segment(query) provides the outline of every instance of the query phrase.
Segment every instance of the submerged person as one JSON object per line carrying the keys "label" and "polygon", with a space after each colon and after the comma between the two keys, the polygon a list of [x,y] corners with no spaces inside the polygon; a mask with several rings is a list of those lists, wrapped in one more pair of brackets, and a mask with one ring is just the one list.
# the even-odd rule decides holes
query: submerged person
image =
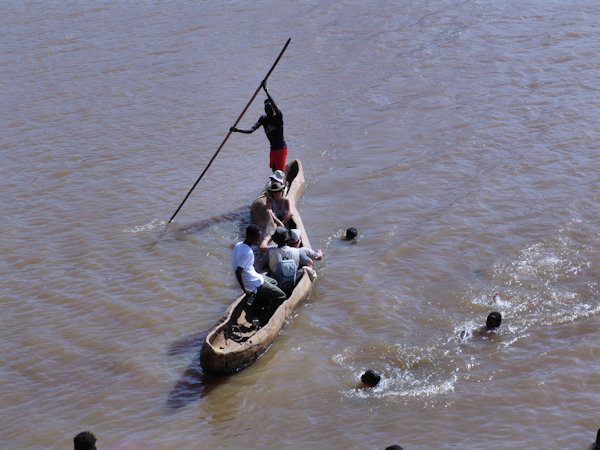
{"label": "submerged person", "polygon": [[[490,331],[497,329],[500,325],[502,320],[502,315],[498,312],[492,312],[487,316],[486,321],[486,325],[474,330],[469,334],[480,337],[486,335]],[[460,335],[461,340],[467,338],[467,331],[463,330]]]}
{"label": "submerged person", "polygon": [[266,207],[277,226],[282,226],[288,228],[292,225],[293,209],[293,204],[290,198],[284,196],[284,192],[285,186],[281,183],[274,181],[266,188],[269,195],[266,202]]}
{"label": "submerged person", "polygon": [[369,368],[361,377],[361,382],[365,385],[369,387],[373,387],[377,385],[380,381],[381,380],[381,376],[377,371],[370,369]]}
{"label": "submerged person", "polygon": [[488,315],[488,316],[486,320],[486,325],[480,329],[483,331],[487,331],[492,330],[499,327],[501,323],[502,319],[501,313],[497,312],[493,312]]}
{"label": "submerged person", "polygon": [[347,229],[344,238],[344,240],[351,241],[355,240],[358,235],[358,232],[356,228],[352,227],[351,227]]}
{"label": "submerged person", "polygon": [[246,130],[239,129],[232,126],[229,131],[250,134],[257,130],[262,125],[270,144],[270,167],[273,171],[280,170],[284,172],[287,154],[287,146],[284,139],[284,127],[282,114],[267,89],[265,80],[261,85],[267,95],[267,99],[264,102],[265,115],[260,116],[258,120],[250,129]]}
{"label": "submerged person", "polygon": [[275,279],[259,274],[254,267],[254,254],[252,247],[258,244],[261,239],[262,231],[257,225],[252,224],[247,227],[245,241],[235,244],[232,260],[233,269],[237,280],[244,293],[250,297],[255,296],[252,306],[253,312],[260,320],[263,325],[267,322],[272,314],[286,298],[286,294],[278,287]]}
{"label": "submerged person", "polygon": [[598,429],[596,437],[596,441],[595,442],[591,448],[593,449],[591,450],[600,450],[600,429]]}
{"label": "submerged person", "polygon": [[74,438],[74,450],[96,450],[96,446],[95,444],[97,440],[95,436],[92,432],[88,431],[84,431],[77,434]]}

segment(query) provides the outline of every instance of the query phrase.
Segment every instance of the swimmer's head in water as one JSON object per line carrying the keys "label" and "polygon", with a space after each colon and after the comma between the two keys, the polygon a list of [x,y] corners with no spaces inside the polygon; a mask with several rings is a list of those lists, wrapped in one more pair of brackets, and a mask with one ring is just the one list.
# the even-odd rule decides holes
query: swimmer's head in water
{"label": "swimmer's head in water", "polygon": [[348,240],[352,240],[356,238],[358,234],[357,228],[351,227],[346,230],[345,239]]}
{"label": "swimmer's head in water", "polygon": [[500,313],[498,312],[493,312],[488,315],[488,316],[486,320],[486,326],[488,329],[492,329],[497,328],[500,326],[502,318]]}
{"label": "swimmer's head in water", "polygon": [[379,382],[381,378],[380,374],[372,369],[368,369],[361,377],[361,381],[366,385],[371,387],[376,386]]}

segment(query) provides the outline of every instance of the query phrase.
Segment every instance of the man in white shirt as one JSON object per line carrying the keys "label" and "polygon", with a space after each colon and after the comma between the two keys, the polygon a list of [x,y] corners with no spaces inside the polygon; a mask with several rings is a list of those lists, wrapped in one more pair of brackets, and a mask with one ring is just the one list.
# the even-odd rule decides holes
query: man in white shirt
{"label": "man in white shirt", "polygon": [[255,299],[252,305],[253,311],[263,325],[266,323],[277,308],[286,298],[285,292],[278,288],[276,280],[260,274],[255,270],[254,263],[254,254],[252,247],[260,242],[262,233],[260,228],[256,225],[252,224],[247,227],[245,240],[236,244],[233,251],[232,266],[239,284],[245,294],[255,294]]}

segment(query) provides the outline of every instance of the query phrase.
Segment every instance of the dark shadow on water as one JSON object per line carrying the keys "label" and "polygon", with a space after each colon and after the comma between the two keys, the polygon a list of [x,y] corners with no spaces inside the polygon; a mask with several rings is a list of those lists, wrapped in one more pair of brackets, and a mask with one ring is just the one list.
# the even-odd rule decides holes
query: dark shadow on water
{"label": "dark shadow on water", "polygon": [[239,222],[243,224],[249,223],[249,206],[244,206],[229,212],[206,219],[201,221],[186,225],[179,225],[175,222],[166,225],[164,229],[150,242],[147,245],[148,250],[152,250],[159,242],[166,241],[175,241],[184,240],[188,234],[201,231],[223,222]]}
{"label": "dark shadow on water", "polygon": [[175,356],[180,354],[189,352],[191,350],[196,349],[201,347],[208,333],[209,330],[190,335],[178,340],[171,344],[167,352],[168,356]]}
{"label": "dark shadow on water", "polygon": [[[165,405],[172,411],[178,410],[197,400],[201,399],[208,395],[212,390],[228,381],[229,377],[215,377],[204,373],[200,363],[200,351],[196,351],[189,365],[169,394]],[[200,349],[209,331],[207,330],[183,338],[170,345],[167,354],[170,356],[175,356],[194,349]]]}
{"label": "dark shadow on water", "polygon": [[224,384],[230,377],[214,377],[204,373],[200,365],[199,360],[200,353],[198,351],[186,370],[177,382],[167,398],[166,405],[170,410],[175,411],[185,407],[195,401],[204,398],[214,389],[220,385]]}
{"label": "dark shadow on water", "polygon": [[222,222],[237,221],[244,221],[248,222],[250,214],[248,206],[244,206],[232,211],[204,220],[181,227],[176,230],[177,233],[191,233],[201,231]]}

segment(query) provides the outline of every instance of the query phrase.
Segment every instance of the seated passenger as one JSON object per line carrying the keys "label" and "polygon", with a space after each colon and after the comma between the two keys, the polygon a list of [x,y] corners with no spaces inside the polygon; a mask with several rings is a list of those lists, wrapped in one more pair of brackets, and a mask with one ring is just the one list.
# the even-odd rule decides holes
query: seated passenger
{"label": "seated passenger", "polygon": [[280,170],[276,170],[276,171],[272,173],[269,177],[269,180],[265,187],[265,191],[268,191],[268,189],[271,185],[272,184],[276,182],[280,183],[284,185],[284,192],[285,194],[285,189],[289,188],[288,184],[286,183],[285,178],[286,176],[284,171]]}
{"label": "seated passenger", "polygon": [[269,254],[269,269],[271,273],[275,273],[276,271],[279,260],[286,256],[291,257],[299,268],[300,262],[299,258],[300,258],[298,249],[287,245],[290,237],[290,232],[284,227],[279,226],[272,232],[272,239],[278,247],[270,249]]}
{"label": "seated passenger", "polygon": [[279,247],[272,240],[272,236],[269,232],[260,242],[258,250],[258,254],[255,258],[255,268],[258,272],[269,271],[269,259],[270,251]]}
{"label": "seated passenger", "polygon": [[270,183],[277,182],[282,183],[285,187],[285,174],[286,173],[281,170],[277,170],[271,174],[269,178],[270,179]]}
{"label": "seated passenger", "polygon": [[291,200],[283,195],[285,187],[282,183],[275,181],[266,189],[269,195],[267,199],[266,206],[274,221],[277,226],[287,227],[291,225],[291,220],[293,216],[293,205]]}
{"label": "seated passenger", "polygon": [[296,284],[298,278],[299,256],[298,249],[287,245],[290,233],[285,227],[278,227],[274,230],[272,238],[278,247],[269,251],[269,267],[280,288],[285,292],[286,296],[290,296]]}
{"label": "seated passenger", "polygon": [[310,247],[304,246],[301,247],[301,234],[300,230],[296,229],[292,229],[290,232],[290,239],[288,242],[288,246],[298,248],[299,256],[299,267],[307,266],[312,267],[315,260],[321,260],[323,257],[323,253],[320,249],[316,251],[312,250]]}
{"label": "seated passenger", "polygon": [[260,319],[260,323],[264,325],[269,319],[273,313],[286,298],[285,292],[278,287],[276,280],[256,272],[254,265],[254,255],[252,247],[260,242],[262,232],[257,225],[251,224],[246,229],[246,237],[244,241],[237,243],[234,247],[232,259],[232,266],[237,280],[244,294],[249,295],[255,295],[255,299],[252,304],[254,315]]}

